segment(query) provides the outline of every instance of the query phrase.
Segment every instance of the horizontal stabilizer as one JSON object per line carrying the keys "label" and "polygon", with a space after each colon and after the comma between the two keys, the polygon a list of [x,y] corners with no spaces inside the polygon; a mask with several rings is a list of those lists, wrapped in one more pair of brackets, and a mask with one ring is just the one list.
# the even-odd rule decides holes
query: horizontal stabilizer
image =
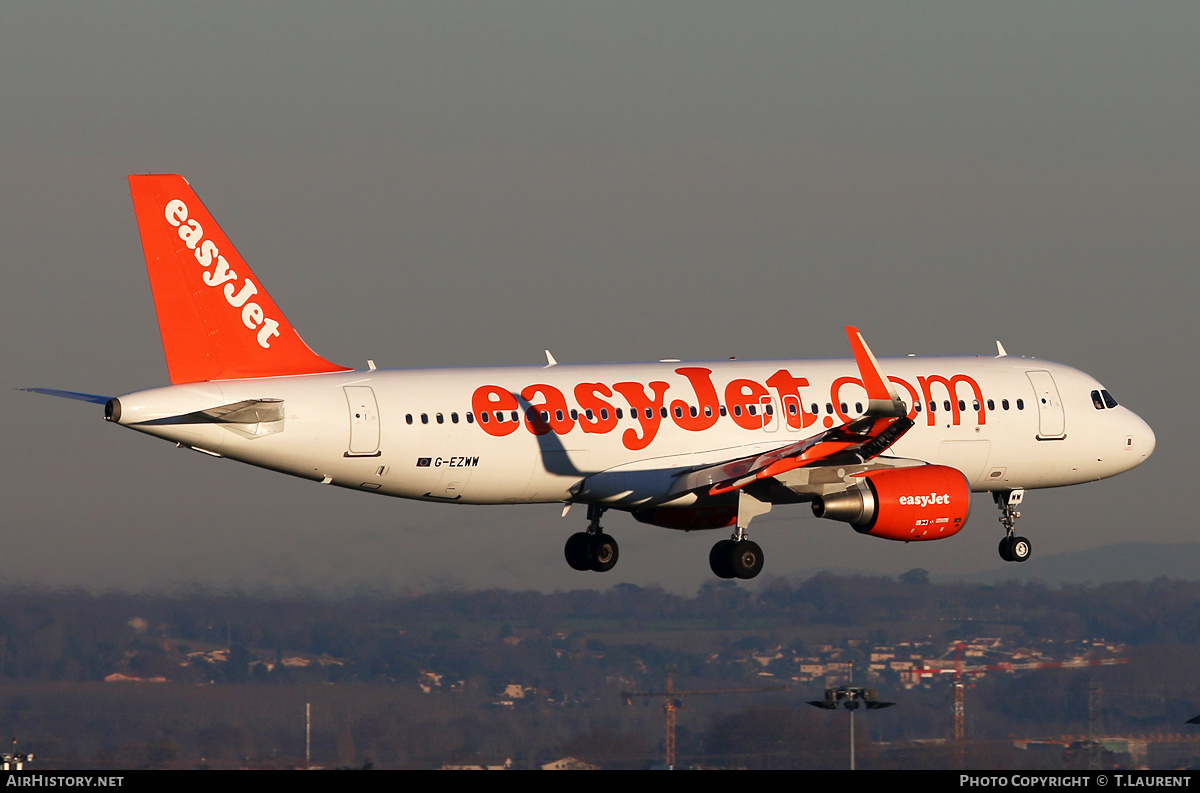
{"label": "horizontal stabilizer", "polygon": [[18,390],[64,398],[100,404],[106,404],[114,397],[55,389],[41,388],[19,388]]}

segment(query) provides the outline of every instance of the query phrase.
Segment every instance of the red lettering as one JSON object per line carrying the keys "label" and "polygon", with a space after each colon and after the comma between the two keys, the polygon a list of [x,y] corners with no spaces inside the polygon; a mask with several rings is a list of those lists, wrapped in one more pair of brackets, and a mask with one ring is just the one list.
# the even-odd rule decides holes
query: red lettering
{"label": "red lettering", "polygon": [[[529,402],[530,406],[526,413],[526,427],[536,435],[543,435],[552,431],[560,436],[570,432],[574,426],[565,397],[557,388],[543,384],[535,384],[526,387],[521,393],[521,398]],[[532,400],[539,394],[544,398],[543,402],[536,403]]]}
{"label": "red lettering", "polygon": [[[472,397],[472,409],[478,420],[478,424],[487,434],[497,437],[507,436],[517,429],[519,423],[510,421],[497,421],[496,414],[501,411],[511,411],[519,408],[519,404],[515,396],[508,390],[495,385],[485,385],[476,389]],[[483,418],[488,413],[488,420]]]}
{"label": "red lettering", "polygon": [[810,385],[808,379],[794,377],[787,369],[781,369],[768,378],[766,384],[777,391],[781,401],[788,425],[795,429],[805,428],[816,422],[817,418],[815,414],[806,411],[798,389],[802,386],[806,387]]}
{"label": "red lettering", "polygon": [[678,400],[671,402],[671,413],[677,426],[689,431],[703,431],[713,426],[719,418],[719,404],[716,390],[712,383],[711,377],[712,371],[708,369],[683,367],[675,370],[677,374],[687,377],[696,395],[695,407],[698,415],[692,416],[691,411],[694,407],[685,401]]}
{"label": "red lettering", "polygon": [[[606,397],[612,397],[612,390],[602,383],[581,383],[574,388],[574,396],[580,407],[578,422],[584,433],[591,433],[604,434],[612,431],[618,425],[614,407],[608,402],[597,397],[598,393]],[[586,414],[590,409],[593,417],[589,419]]]}
{"label": "red lettering", "polygon": [[652,381],[649,385],[653,393],[652,397],[648,397],[642,384],[631,382],[623,382],[614,384],[613,388],[624,396],[633,410],[642,428],[641,436],[633,429],[627,429],[622,435],[622,442],[629,450],[639,450],[647,447],[657,434],[661,421],[661,411],[665,394],[669,387],[669,383],[662,381]]}
{"label": "red lettering", "polygon": [[[725,388],[725,399],[730,415],[739,426],[749,430],[762,429],[766,418],[765,414],[761,409],[765,398],[770,396],[765,386],[755,381],[744,379],[734,379]],[[755,406],[755,415],[751,414],[749,410],[750,405]]]}
{"label": "red lettering", "polygon": [[[986,422],[986,417],[982,392],[977,382],[967,375],[957,374],[948,379],[940,375],[921,376],[917,378],[922,390],[923,399],[927,403],[932,400],[930,384],[935,383],[942,385],[946,390],[950,399],[951,405],[952,425],[960,425],[961,417],[956,390],[959,383],[964,382],[970,385],[973,391],[973,398],[979,406],[978,412],[978,423],[983,426]],[[928,425],[933,426],[936,422],[935,412],[927,410]]]}

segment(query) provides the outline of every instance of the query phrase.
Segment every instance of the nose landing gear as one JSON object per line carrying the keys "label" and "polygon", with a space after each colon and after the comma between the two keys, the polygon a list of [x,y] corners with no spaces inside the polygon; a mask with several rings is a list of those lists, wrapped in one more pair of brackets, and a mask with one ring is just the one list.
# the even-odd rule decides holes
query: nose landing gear
{"label": "nose landing gear", "polygon": [[1024,489],[1009,491],[997,491],[992,493],[993,499],[1001,513],[999,521],[1005,529],[1007,535],[1000,541],[998,549],[999,554],[1003,560],[1011,562],[1025,562],[1031,555],[1031,542],[1026,538],[1015,535],[1015,524],[1021,513],[1015,509],[1023,501]]}

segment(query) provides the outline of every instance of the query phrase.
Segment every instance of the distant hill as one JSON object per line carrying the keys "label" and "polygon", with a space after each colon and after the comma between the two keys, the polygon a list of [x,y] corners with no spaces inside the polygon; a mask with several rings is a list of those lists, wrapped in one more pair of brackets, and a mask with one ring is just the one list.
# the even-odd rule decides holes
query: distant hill
{"label": "distant hill", "polygon": [[[1150,581],[1162,577],[1185,580],[1200,580],[1200,543],[1171,544],[1130,542],[1059,554],[1036,556],[1022,564],[1010,564],[958,577],[954,579],[985,583],[1007,580],[1039,580],[1049,584],[1076,583],[1101,583],[1115,581]],[[932,580],[953,580],[935,576]]]}
{"label": "distant hill", "polygon": [[[958,581],[990,584],[1003,581],[1038,581],[1052,585],[1065,584],[1095,584],[1119,581],[1150,581],[1160,578],[1200,581],[1200,543],[1183,543],[1175,544],[1130,542],[1059,554],[1036,554],[1027,562],[1019,564],[998,562],[978,571],[951,575],[930,574],[932,583],[948,583]],[[848,566],[825,566],[799,570],[788,575],[789,580],[804,580],[820,572],[849,576],[858,575],[879,576],[881,572],[858,569]]]}

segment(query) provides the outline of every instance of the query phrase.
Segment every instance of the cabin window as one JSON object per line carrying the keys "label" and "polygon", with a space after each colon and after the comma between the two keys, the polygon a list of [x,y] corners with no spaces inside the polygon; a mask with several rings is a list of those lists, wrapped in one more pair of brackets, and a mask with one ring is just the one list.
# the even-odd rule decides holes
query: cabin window
{"label": "cabin window", "polygon": [[578,413],[577,409],[572,408],[574,409],[571,409],[570,414],[572,420],[578,420]]}
{"label": "cabin window", "polygon": [[826,406],[826,413],[830,415],[832,415],[834,411],[833,412],[833,407],[832,403],[827,403]]}
{"label": "cabin window", "polygon": [[988,399],[986,404],[989,411],[994,411],[995,407],[994,400]]}
{"label": "cabin window", "polygon": [[787,407],[789,415],[795,416],[798,410],[797,405],[793,402],[789,402]]}
{"label": "cabin window", "polygon": [[922,412],[923,406],[923,404],[919,402],[914,403],[914,407],[917,413],[918,413]]}
{"label": "cabin window", "polygon": [[512,411],[511,413],[512,421],[514,422],[518,422],[519,420],[519,416],[518,411]]}
{"label": "cabin window", "polygon": [[435,417],[438,424],[443,424],[444,422],[444,417],[442,413],[437,413]]}
{"label": "cabin window", "polygon": [[459,416],[456,412],[452,412],[451,415],[451,419],[452,423],[456,424],[459,423]]}
{"label": "cabin window", "polygon": [[[480,416],[481,422],[486,424],[490,422],[490,414],[486,412],[482,412]],[[467,415],[470,416],[470,414]]]}
{"label": "cabin window", "polygon": [[735,404],[733,410],[734,415],[738,417],[742,416],[742,406],[739,404]]}
{"label": "cabin window", "polygon": [[855,403],[855,407],[856,413],[862,414],[863,413],[863,409],[862,404],[861,402],[857,402]]}
{"label": "cabin window", "polygon": [[474,423],[474,417],[472,412],[468,412],[467,411],[466,416],[467,423],[471,424]]}
{"label": "cabin window", "polygon": [[406,423],[410,425],[413,424],[413,418],[412,414],[407,414],[406,417]]}
{"label": "cabin window", "polygon": [[928,408],[931,413],[936,412],[936,402],[932,401],[931,400],[928,404]]}
{"label": "cabin window", "polygon": [[1009,410],[1010,408],[1009,400],[1005,399],[1001,402],[1003,410]]}
{"label": "cabin window", "polygon": [[696,418],[699,414],[698,408],[695,406],[689,406],[689,410],[691,417]]}
{"label": "cabin window", "polygon": [[1022,399],[1017,399],[1016,402],[1016,406],[1018,410],[1023,410],[1024,408],[1024,404]]}
{"label": "cabin window", "polygon": [[757,410],[756,405],[752,404],[747,406],[748,414],[752,416],[756,415]]}
{"label": "cabin window", "polygon": [[727,410],[726,406],[722,405],[719,408],[720,416],[724,417],[727,416]]}
{"label": "cabin window", "polygon": [[423,424],[427,424],[429,423],[428,416],[427,414],[423,413],[421,415],[421,423]]}
{"label": "cabin window", "polygon": [[682,418],[682,409],[677,405],[674,409],[674,414],[676,418]]}
{"label": "cabin window", "polygon": [[848,413],[847,406],[847,404],[843,402],[844,403],[840,403],[841,413],[844,414]]}
{"label": "cabin window", "polygon": [[[623,408],[616,408],[616,417],[618,420],[623,419]],[[605,410],[603,408],[601,414],[603,419],[608,417],[605,414]]]}
{"label": "cabin window", "polygon": [[958,400],[958,404],[960,411],[962,411],[966,409],[965,402],[964,400]]}

